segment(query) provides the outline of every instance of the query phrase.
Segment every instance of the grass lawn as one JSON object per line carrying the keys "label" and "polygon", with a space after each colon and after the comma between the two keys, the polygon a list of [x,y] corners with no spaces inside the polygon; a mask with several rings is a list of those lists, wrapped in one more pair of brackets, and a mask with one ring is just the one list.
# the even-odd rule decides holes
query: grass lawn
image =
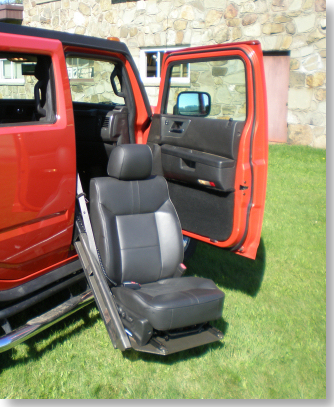
{"label": "grass lawn", "polygon": [[270,145],[269,166],[266,206],[261,241],[256,260],[252,261],[205,244],[198,244],[196,254],[189,260],[187,273],[212,278],[226,294],[223,318],[213,324],[226,333],[223,341],[165,357],[144,354],[130,350],[122,353],[113,349],[95,306],[91,305],[14,349],[0,355],[0,398],[164,398],[275,399],[279,398],[312,399],[326,398],[326,151],[285,145]]}

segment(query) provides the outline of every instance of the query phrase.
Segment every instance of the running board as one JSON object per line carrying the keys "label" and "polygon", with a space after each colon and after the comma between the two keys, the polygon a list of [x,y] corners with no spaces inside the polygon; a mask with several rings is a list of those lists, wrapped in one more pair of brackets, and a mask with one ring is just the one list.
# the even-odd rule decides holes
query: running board
{"label": "running board", "polygon": [[145,345],[141,346],[137,344],[133,338],[130,338],[132,348],[138,351],[165,356],[174,353],[182,351],[215,342],[220,341],[223,337],[222,332],[215,328],[207,324],[201,332],[197,332],[189,335],[180,336],[180,337],[155,336]]}
{"label": "running board", "polygon": [[86,277],[93,294],[101,316],[113,345],[115,349],[119,349],[123,351],[131,347],[130,341],[119,316],[113,296],[104,276],[100,266],[95,258],[92,254],[89,245],[87,234],[80,229],[79,225],[77,225],[79,232],[79,240],[74,243],[75,247],[83,268]]}
{"label": "running board", "polygon": [[8,350],[14,347],[32,337],[51,326],[91,303],[94,299],[91,289],[66,301],[53,309],[29,321],[23,326],[10,332],[0,338],[0,353]]}

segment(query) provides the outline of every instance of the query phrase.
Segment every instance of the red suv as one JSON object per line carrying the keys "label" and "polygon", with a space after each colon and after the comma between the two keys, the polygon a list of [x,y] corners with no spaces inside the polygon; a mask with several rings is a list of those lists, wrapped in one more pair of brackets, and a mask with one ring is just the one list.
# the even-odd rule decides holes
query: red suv
{"label": "red suv", "polygon": [[[210,321],[221,317],[224,295],[211,280],[183,276],[183,249],[192,241],[199,240],[253,259],[259,245],[265,199],[268,154],[266,92],[261,46],[258,41],[252,41],[191,48],[165,53],[162,63],[159,99],[153,114],[136,66],[126,45],[118,41],[19,26],[1,23],[0,29],[0,174],[2,193],[0,204],[0,321],[4,332],[0,340],[0,352],[12,347],[44,329],[95,299],[114,347],[123,350],[131,347],[146,352],[166,354],[221,339],[222,334],[210,325]],[[14,315],[80,281],[85,287],[81,293],[14,330],[10,322]]]}

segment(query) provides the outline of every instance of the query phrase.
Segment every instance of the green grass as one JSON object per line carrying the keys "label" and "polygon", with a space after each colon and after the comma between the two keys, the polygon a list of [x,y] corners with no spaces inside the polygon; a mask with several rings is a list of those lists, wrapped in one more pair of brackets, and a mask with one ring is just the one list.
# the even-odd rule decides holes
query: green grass
{"label": "green grass", "polygon": [[226,334],[223,341],[165,357],[160,357],[136,352],[132,350],[122,353],[113,349],[95,306],[90,306],[14,349],[0,355],[0,398],[200,398],[241,399],[278,398],[313,399],[326,398],[326,154],[324,150],[282,145],[270,145],[267,198],[261,241],[256,260],[252,261],[204,244],[199,244],[195,255],[188,263],[188,273],[213,279],[226,294],[223,318],[214,324]]}

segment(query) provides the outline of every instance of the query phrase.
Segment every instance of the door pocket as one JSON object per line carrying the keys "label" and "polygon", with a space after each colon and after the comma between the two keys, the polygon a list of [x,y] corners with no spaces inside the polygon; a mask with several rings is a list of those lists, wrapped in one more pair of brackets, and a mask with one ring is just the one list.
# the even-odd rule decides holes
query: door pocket
{"label": "door pocket", "polygon": [[234,160],[219,156],[191,149],[165,144],[161,146],[161,153],[163,173],[166,178],[190,183],[194,184],[207,186],[209,188],[216,188],[226,192],[234,190],[235,164]]}
{"label": "door pocket", "polygon": [[194,171],[196,170],[196,163],[197,162],[182,158],[181,159],[181,167],[183,170]]}

